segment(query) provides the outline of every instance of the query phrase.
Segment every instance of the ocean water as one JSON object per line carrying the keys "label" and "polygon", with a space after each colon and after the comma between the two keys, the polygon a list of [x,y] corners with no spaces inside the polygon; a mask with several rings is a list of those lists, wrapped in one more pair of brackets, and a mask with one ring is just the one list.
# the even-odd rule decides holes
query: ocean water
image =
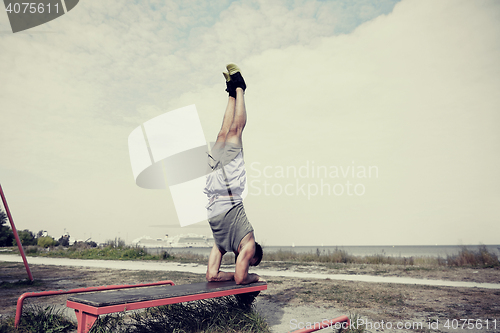
{"label": "ocean water", "polygon": [[[264,252],[270,253],[280,251],[293,251],[297,253],[317,253],[318,250],[321,253],[328,254],[328,252],[333,252],[337,249],[346,251],[349,254],[359,256],[375,255],[380,254],[385,256],[400,257],[419,257],[423,256],[434,257],[444,257],[458,254],[464,246],[442,245],[443,246],[436,245],[432,246],[427,246],[294,246],[263,246]],[[210,254],[211,248],[148,248],[148,252],[152,254],[160,254],[163,250],[172,253],[192,253],[206,255]],[[490,253],[495,254],[500,257],[500,245],[484,245]],[[481,245],[465,245],[466,248],[473,251],[478,251]]]}

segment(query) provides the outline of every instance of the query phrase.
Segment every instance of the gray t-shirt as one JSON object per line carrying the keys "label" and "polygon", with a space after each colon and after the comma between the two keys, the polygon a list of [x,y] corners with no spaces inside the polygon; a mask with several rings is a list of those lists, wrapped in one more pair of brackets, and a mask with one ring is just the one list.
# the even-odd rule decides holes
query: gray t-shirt
{"label": "gray t-shirt", "polygon": [[242,202],[239,202],[228,211],[217,216],[213,217],[208,220],[212,230],[215,243],[222,252],[231,252],[238,253],[238,248],[241,241],[247,234],[253,231],[253,228],[247,218]]}

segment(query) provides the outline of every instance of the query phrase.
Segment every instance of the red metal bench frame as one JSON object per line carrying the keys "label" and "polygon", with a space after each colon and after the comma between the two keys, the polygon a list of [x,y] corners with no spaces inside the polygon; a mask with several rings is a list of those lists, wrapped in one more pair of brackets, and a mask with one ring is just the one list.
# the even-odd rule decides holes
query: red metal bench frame
{"label": "red metal bench frame", "polygon": [[147,287],[164,285],[168,284],[173,286],[175,284],[170,280],[151,283],[147,283],[128,285],[115,285],[94,287],[80,288],[68,290],[43,291],[41,292],[31,292],[23,293],[18,299],[16,309],[15,323],[15,327],[18,328],[20,321],[22,315],[23,303],[26,298],[39,297],[60,295],[67,294],[83,293],[101,291],[114,290],[143,287]]}

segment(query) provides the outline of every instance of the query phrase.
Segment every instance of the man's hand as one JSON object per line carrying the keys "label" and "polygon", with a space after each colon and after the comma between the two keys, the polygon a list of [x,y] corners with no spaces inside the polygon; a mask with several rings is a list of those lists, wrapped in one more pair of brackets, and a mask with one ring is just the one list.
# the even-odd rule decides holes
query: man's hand
{"label": "man's hand", "polygon": [[242,285],[258,282],[260,277],[257,274],[253,273],[247,273],[246,276],[243,277],[236,272],[234,276],[234,277],[236,284],[240,284]]}

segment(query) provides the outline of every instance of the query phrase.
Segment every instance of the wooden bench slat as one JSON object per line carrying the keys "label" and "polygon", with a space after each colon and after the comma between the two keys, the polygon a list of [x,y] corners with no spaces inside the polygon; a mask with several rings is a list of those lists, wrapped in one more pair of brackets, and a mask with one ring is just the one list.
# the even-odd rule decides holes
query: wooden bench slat
{"label": "wooden bench slat", "polygon": [[96,307],[102,307],[114,305],[154,300],[161,299],[184,296],[228,290],[235,290],[242,289],[241,292],[245,292],[244,289],[250,287],[267,284],[264,282],[259,282],[246,285],[238,285],[233,281],[225,281],[223,282],[208,282],[192,284],[169,286],[151,287],[136,289],[131,289],[111,291],[107,291],[84,294],[73,296],[67,299],[71,301]]}

